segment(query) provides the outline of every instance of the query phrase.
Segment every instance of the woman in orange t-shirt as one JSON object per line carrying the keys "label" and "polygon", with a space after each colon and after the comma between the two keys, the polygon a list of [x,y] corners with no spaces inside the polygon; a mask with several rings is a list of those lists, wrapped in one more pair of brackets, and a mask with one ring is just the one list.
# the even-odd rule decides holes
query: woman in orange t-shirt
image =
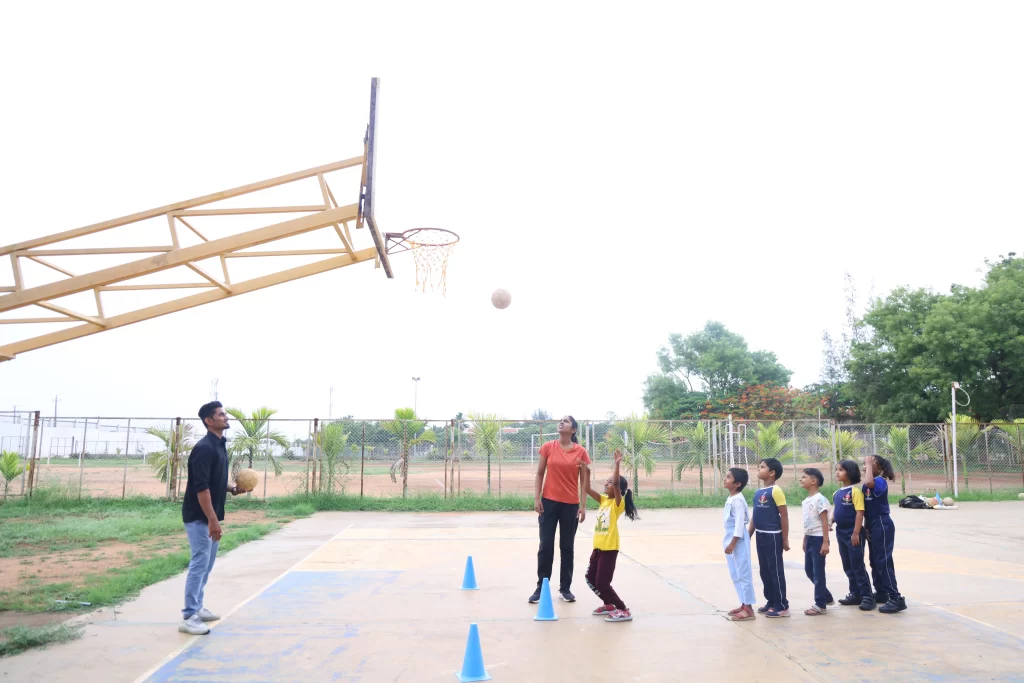
{"label": "woman in orange t-shirt", "polygon": [[535,509],[539,515],[540,545],[538,556],[538,580],[536,589],[529,599],[530,604],[539,601],[543,578],[550,579],[553,564],[555,530],[559,526],[560,572],[559,594],[562,600],[569,602],[576,601],[570,590],[573,572],[574,550],[574,539],[578,524],[585,519],[585,505],[581,506],[581,492],[589,489],[589,470],[587,466],[591,461],[585,449],[579,445],[577,435],[578,423],[573,417],[567,415],[558,422],[559,439],[541,445],[535,484]]}

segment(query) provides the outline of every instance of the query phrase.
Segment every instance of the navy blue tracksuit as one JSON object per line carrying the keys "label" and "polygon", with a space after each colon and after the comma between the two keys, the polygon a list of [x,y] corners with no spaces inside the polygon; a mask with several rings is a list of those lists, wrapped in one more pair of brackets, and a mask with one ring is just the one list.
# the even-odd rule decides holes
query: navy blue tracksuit
{"label": "navy blue tracksuit", "polygon": [[871,584],[864,563],[866,532],[862,525],[860,532],[860,543],[856,547],[851,543],[856,520],[856,511],[864,509],[864,499],[862,490],[858,486],[840,488],[835,494],[833,501],[834,518],[836,525],[836,535],[844,571],[848,577],[850,596],[870,597],[872,593]]}
{"label": "navy blue tracksuit", "polygon": [[779,506],[787,503],[780,487],[772,486],[756,490],[753,497],[753,521],[756,534],[756,545],[760,577],[763,584],[767,607],[778,612],[790,609],[786,595],[786,583],[783,562],[783,542],[781,530],[781,517]]}
{"label": "navy blue tracksuit", "polygon": [[865,523],[869,536],[868,546],[872,580],[877,591],[895,599],[899,594],[895,576],[893,556],[895,528],[890,516],[887,481],[882,477],[877,475],[874,479],[874,488],[863,487],[865,502]]}

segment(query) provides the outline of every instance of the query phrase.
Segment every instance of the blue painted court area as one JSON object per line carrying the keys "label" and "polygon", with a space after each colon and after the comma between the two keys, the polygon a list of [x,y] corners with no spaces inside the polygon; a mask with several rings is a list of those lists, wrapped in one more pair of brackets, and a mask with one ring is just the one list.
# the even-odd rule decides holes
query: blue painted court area
{"label": "blue painted court area", "polygon": [[348,622],[344,617],[346,601],[360,601],[385,596],[402,572],[396,571],[292,571],[214,628],[209,635],[197,638],[186,649],[164,665],[148,680],[156,682],[178,681],[201,682],[291,680],[309,679],[343,681],[362,681],[365,660],[355,659],[351,650],[359,634],[358,624]]}

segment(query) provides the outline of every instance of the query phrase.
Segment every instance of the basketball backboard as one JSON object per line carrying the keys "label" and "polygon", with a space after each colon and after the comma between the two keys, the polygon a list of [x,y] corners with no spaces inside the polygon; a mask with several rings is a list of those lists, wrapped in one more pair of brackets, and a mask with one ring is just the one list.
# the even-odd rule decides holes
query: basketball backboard
{"label": "basketball backboard", "polygon": [[374,76],[371,80],[370,114],[364,142],[364,162],[357,223],[357,229],[366,226],[370,231],[380,262],[388,278],[394,278],[385,243],[378,228],[375,216],[375,177],[377,166],[377,143],[380,79]]}

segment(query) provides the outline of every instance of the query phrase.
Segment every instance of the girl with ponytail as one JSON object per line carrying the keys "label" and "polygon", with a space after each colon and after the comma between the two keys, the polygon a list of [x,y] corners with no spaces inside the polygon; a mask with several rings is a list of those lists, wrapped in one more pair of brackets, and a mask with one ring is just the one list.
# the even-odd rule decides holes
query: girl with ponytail
{"label": "girl with ponytail", "polygon": [[889,614],[900,612],[907,608],[905,599],[898,591],[893,560],[895,528],[890,515],[888,496],[888,481],[894,481],[895,475],[891,464],[888,459],[876,454],[865,456],[865,477],[863,485],[865,512],[865,526],[868,531],[868,552],[871,568],[871,572],[876,592],[874,596],[875,601],[881,605],[878,611]]}
{"label": "girl with ponytail", "polygon": [[614,455],[614,471],[606,481],[603,495],[588,485],[587,493],[599,503],[594,532],[594,547],[586,577],[588,585],[604,604],[594,610],[593,615],[602,616],[609,622],[632,621],[631,613],[611,585],[619,548],[618,518],[624,513],[631,521],[639,518],[626,478],[620,475],[621,451],[617,450]]}

